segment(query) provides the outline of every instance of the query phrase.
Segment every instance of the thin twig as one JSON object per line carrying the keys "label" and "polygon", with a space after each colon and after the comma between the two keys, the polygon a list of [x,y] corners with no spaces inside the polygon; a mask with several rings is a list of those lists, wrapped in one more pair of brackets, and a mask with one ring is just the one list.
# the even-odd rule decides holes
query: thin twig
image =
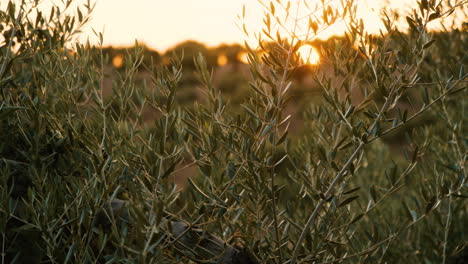
{"label": "thin twig", "polygon": [[[446,91],[441,95],[434,100],[429,104],[421,109],[419,111],[409,118],[403,123],[401,123],[393,127],[388,129],[377,136],[374,137],[368,140],[368,142],[371,142],[405,125],[410,121],[411,121],[418,117],[433,105],[438,102],[440,101],[452,92],[452,89],[450,89]],[[466,89],[467,87],[463,87],[462,90]]]}
{"label": "thin twig", "polygon": [[443,253],[442,260],[442,264],[446,264],[447,254],[448,237],[449,233],[451,220],[452,209],[451,211],[452,196],[451,193],[449,193],[448,204],[448,209],[446,223],[444,229],[445,229],[444,236]]}
{"label": "thin twig", "polygon": [[[317,216],[319,211],[322,207],[326,199],[331,195],[335,188],[335,185],[339,182],[354,160],[360,153],[364,146],[369,143],[369,141],[365,142],[361,141],[358,146],[342,168],[329,186],[327,190],[324,195],[325,199],[321,199],[310,216],[297,242],[294,248],[293,253],[291,264],[295,264],[297,259],[302,242],[305,238],[306,234],[311,226],[314,222]],[[395,88],[393,88],[384,104],[381,108],[376,118],[371,127],[370,131],[374,130],[381,118],[385,110],[386,112],[395,91]]]}
{"label": "thin twig", "polygon": [[[310,216],[294,248],[293,252],[293,256],[290,264],[295,264],[301,247],[302,242],[305,238],[307,232],[317,216],[319,211],[322,207],[325,201],[325,199],[321,199]],[[333,181],[328,188],[325,194],[324,193],[325,198],[329,197],[334,190],[334,187],[343,176],[349,167],[365,145],[365,144],[362,140],[354,152],[340,171],[336,176]]]}

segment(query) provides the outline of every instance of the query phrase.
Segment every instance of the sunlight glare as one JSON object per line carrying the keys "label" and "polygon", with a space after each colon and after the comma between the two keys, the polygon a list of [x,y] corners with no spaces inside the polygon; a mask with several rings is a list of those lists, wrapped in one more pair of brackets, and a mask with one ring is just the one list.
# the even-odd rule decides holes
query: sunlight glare
{"label": "sunlight glare", "polygon": [[114,56],[112,60],[112,63],[115,68],[118,68],[122,67],[124,63],[124,59],[122,55],[121,54],[117,54],[119,55]]}
{"label": "sunlight glare", "polygon": [[[159,51],[164,52],[177,44],[186,40],[195,40],[210,46],[215,46],[221,43],[241,43],[245,40],[252,47],[256,48],[258,43],[255,33],[259,33],[264,24],[262,15],[266,10],[258,1],[246,0],[229,1],[209,0],[200,1],[186,0],[173,1],[127,0],[114,0],[110,1],[96,1],[96,6],[92,13],[90,22],[82,28],[83,33],[76,36],[83,44],[89,40],[92,44],[98,44],[99,39],[94,32],[104,31],[104,46],[110,45],[119,46],[133,46],[136,39]],[[379,30],[384,28],[380,19],[382,10],[397,10],[401,17],[397,25],[404,28],[408,26],[404,14],[418,7],[416,1],[400,0],[355,0],[358,20],[362,18],[366,29],[373,34],[380,34]],[[296,10],[301,23],[297,29],[297,35],[307,34],[308,26],[308,18],[315,15],[312,11],[315,2],[319,7],[317,15],[321,13],[321,1],[305,1],[312,3],[311,9],[304,6],[304,1],[295,0],[289,2],[293,5],[290,10]],[[335,35],[341,36],[347,27],[345,21],[338,21],[335,25],[328,27],[310,38],[323,40]],[[53,1],[39,1],[44,16],[48,17],[52,6],[56,3],[63,1],[51,0]],[[429,29],[441,29],[441,23],[450,28],[453,21],[449,18],[439,22],[430,22]],[[334,0],[325,1],[327,6],[339,9],[342,1]],[[76,3],[69,7],[67,13],[73,13],[81,1],[72,1]],[[239,18],[244,3],[246,7],[246,18]],[[277,8],[277,17],[285,17],[283,9]],[[286,36],[283,31],[272,23],[273,31],[279,30],[281,35]],[[246,36],[242,29],[244,23],[251,36]],[[458,18],[457,27],[464,22],[463,16]],[[167,26],[156,26],[165,25],[168,21],[178,21]],[[290,23],[285,26],[291,29],[295,26]],[[6,0],[0,0],[0,4],[6,2]],[[3,41],[0,35],[0,46]],[[301,5],[296,9],[296,3]],[[289,20],[294,19],[292,14]],[[289,1],[283,0],[282,4]]]}
{"label": "sunlight glare", "polygon": [[219,66],[223,66],[227,64],[228,63],[228,59],[226,55],[224,54],[222,54],[218,56],[217,59],[217,63]]}
{"label": "sunlight glare", "polygon": [[309,45],[304,45],[299,48],[298,52],[303,61],[307,64],[314,65],[318,64],[320,61],[320,56],[318,52],[313,46]]}
{"label": "sunlight glare", "polygon": [[237,56],[238,61],[240,61],[240,62],[245,64],[249,64],[248,55],[248,53],[244,51],[243,51],[237,54]]}

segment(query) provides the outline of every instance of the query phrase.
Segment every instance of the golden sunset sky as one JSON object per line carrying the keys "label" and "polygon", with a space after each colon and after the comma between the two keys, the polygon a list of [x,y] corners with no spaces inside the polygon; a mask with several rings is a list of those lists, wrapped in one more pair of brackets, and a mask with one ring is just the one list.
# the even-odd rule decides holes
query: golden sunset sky
{"label": "golden sunset sky", "polygon": [[[81,36],[80,41],[89,40],[96,45],[98,39],[92,31],[104,32],[104,45],[123,46],[133,45],[136,40],[162,52],[179,43],[186,40],[193,40],[201,42],[209,46],[216,46],[223,43],[243,43],[246,37],[239,26],[243,23],[237,18],[242,14],[243,6],[246,5],[246,15],[245,24],[249,30],[258,31],[262,28],[262,21],[264,9],[257,0],[90,0],[96,4],[91,20]],[[358,10],[358,16],[363,19],[368,30],[375,33],[382,27],[379,17],[383,7],[396,8],[402,14],[416,6],[416,0],[355,0]],[[344,22],[322,33],[319,37],[323,39],[343,32],[345,28]],[[43,0],[41,7],[46,14],[53,3],[60,3],[60,0]],[[338,4],[341,0],[329,0],[324,1],[333,4]],[[5,8],[7,0],[0,0],[1,8]],[[86,0],[75,0],[76,3],[86,3]],[[300,0],[290,0],[295,4]],[[314,0],[308,0],[309,4]]]}
{"label": "golden sunset sky", "polygon": [[[246,37],[237,24],[241,24],[238,17],[242,12],[243,5],[246,5],[246,24],[248,29],[257,30],[261,28],[264,8],[255,0],[115,0],[97,0],[94,12],[90,26],[97,31],[104,31],[104,45],[132,45],[136,38],[140,42],[162,51],[184,40],[194,40],[202,42],[209,46],[214,46],[223,43],[243,43]],[[358,5],[359,15],[363,18],[370,30],[377,30],[381,25],[378,18],[381,7],[389,4],[384,0],[355,0]],[[412,0],[392,0],[390,6],[404,8]],[[336,34],[343,30],[344,26],[340,25],[322,34],[323,38]],[[91,32],[87,31],[85,35],[95,42]]]}

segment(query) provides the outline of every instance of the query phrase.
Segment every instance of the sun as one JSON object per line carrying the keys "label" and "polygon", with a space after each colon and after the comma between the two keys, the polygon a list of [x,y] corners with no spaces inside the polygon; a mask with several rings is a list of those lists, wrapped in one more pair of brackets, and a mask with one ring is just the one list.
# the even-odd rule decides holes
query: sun
{"label": "sun", "polygon": [[320,56],[318,52],[313,46],[309,45],[304,45],[299,48],[298,53],[304,62],[304,63],[312,65],[315,65],[319,63],[320,61]]}
{"label": "sun", "polygon": [[249,64],[248,53],[246,51],[242,51],[237,54],[237,60],[245,64]]}

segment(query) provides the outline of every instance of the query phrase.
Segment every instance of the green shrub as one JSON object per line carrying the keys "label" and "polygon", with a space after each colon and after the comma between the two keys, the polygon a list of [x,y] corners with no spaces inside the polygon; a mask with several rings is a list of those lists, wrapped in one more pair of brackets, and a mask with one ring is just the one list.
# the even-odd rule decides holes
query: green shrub
{"label": "green shrub", "polygon": [[[391,13],[383,17],[387,29],[378,36],[368,34],[356,17],[351,1],[338,8],[318,5],[309,21],[293,15],[293,8],[305,8],[301,1],[299,7],[278,1],[261,1],[265,6],[265,27],[258,48],[248,47],[252,79],[249,94],[239,108],[226,105],[220,90],[213,86],[211,72],[202,55],[196,56],[193,65],[205,96],[204,101],[186,110],[178,96],[181,81],[187,83],[182,66],[184,60],[175,53],[170,64],[162,65],[144,61],[144,50],[137,46],[127,54],[123,68],[116,70],[111,96],[104,96],[104,80],[109,62],[104,50],[74,41],[74,37],[88,19],[93,7],[89,2],[71,10],[71,1],[66,1],[47,16],[39,10],[37,1],[1,4],[0,19],[2,37],[0,69],[0,216],[2,263],[188,263],[257,263],[464,263],[467,258],[467,208],[465,99],[466,95],[466,29],[429,33],[426,25],[453,13],[464,15],[466,1],[459,1],[456,6],[421,0],[418,9],[404,18],[410,29],[408,33],[401,32]],[[287,134],[292,117],[283,114],[290,95],[297,96],[293,81],[297,69],[304,66],[296,50],[341,19],[348,21],[349,31],[344,38],[330,41],[321,50],[327,65],[312,71],[323,100],[314,100],[303,114],[304,132],[295,138]],[[170,178],[186,169],[195,167],[198,172],[188,178],[186,188],[181,191]],[[151,71],[151,90],[135,76],[142,67]],[[145,124],[141,114],[149,106],[159,117],[150,124]],[[381,139],[392,134],[400,136],[390,144]],[[302,36],[293,29],[307,28],[309,33]],[[277,27],[285,29],[284,36],[276,32]]]}

